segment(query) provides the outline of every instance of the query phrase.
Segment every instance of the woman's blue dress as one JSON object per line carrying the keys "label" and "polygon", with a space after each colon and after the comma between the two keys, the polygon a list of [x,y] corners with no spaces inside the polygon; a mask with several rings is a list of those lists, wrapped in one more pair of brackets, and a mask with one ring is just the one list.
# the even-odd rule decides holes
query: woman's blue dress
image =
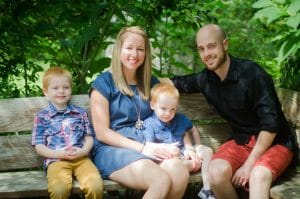
{"label": "woman's blue dress", "polygon": [[[108,71],[97,76],[92,85],[92,89],[95,89],[103,95],[109,102],[110,124],[110,128],[126,137],[142,143],[143,142],[142,138],[138,136],[138,130],[134,127],[138,117],[136,112],[140,113],[141,120],[144,120],[152,114],[152,111],[148,101],[141,100],[138,94],[136,85],[130,85],[135,94],[136,95],[132,97],[122,94],[115,85],[111,73]],[[131,163],[140,159],[150,158],[136,151],[125,148],[119,148],[110,146],[103,143],[95,138],[92,156],[93,161],[104,179],[107,179],[111,173],[122,168]],[[157,78],[152,77],[151,86],[159,82]]]}

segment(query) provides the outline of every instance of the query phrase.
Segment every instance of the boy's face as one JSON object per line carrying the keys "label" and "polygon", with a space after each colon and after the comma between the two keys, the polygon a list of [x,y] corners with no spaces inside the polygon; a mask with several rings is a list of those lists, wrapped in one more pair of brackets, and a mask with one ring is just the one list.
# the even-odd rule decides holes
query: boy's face
{"label": "boy's face", "polygon": [[178,103],[178,99],[163,94],[159,94],[157,99],[156,102],[151,102],[150,105],[151,107],[154,111],[157,117],[163,122],[167,123],[173,119],[176,113]]}
{"label": "boy's face", "polygon": [[44,95],[53,103],[56,108],[60,110],[65,108],[71,98],[71,91],[72,93],[71,85],[67,78],[63,76],[54,76],[50,78],[48,88],[43,90]]}

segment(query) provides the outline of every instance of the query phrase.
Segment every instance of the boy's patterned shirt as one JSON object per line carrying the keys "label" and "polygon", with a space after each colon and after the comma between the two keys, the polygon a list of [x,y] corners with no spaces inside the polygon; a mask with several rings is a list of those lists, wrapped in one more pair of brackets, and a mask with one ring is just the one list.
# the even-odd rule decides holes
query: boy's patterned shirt
{"label": "boy's patterned shirt", "polygon": [[[86,111],[83,109],[74,105],[68,105],[65,110],[57,110],[55,106],[51,103],[49,103],[48,107],[44,108],[35,115],[34,120],[34,125],[32,133],[32,145],[34,146],[40,144],[42,144],[53,150],[63,150],[73,147],[71,146],[82,147],[83,145],[85,136],[88,135],[94,136],[94,133],[91,127]],[[49,158],[44,159],[44,168],[46,169],[48,165],[52,162],[59,161],[59,159]]]}

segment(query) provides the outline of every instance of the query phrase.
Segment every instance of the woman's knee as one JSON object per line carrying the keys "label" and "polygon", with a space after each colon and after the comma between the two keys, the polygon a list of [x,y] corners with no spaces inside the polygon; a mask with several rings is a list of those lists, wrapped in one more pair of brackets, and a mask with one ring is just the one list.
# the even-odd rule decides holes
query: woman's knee
{"label": "woman's knee", "polygon": [[[172,180],[170,176],[166,173],[162,171],[162,172],[159,173],[158,182],[159,180],[160,186],[164,186],[165,188],[169,190],[172,184]],[[152,182],[155,184],[156,184],[156,182]]]}
{"label": "woman's knee", "polygon": [[[161,162],[161,167],[168,173],[171,178],[172,179],[176,179],[176,181],[182,181],[179,183],[188,183],[189,177],[189,171],[186,166],[187,165],[184,165],[182,161],[178,159],[168,159],[170,160],[165,160],[162,164]],[[178,174],[180,174],[180,178],[178,178]]]}

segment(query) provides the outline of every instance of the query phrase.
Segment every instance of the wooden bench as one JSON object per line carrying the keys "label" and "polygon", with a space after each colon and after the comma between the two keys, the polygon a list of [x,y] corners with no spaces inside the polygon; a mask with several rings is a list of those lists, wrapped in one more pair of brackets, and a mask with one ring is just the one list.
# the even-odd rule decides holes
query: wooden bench
{"label": "wooden bench", "polygon": [[[43,97],[32,97],[28,98],[24,98],[6,99],[0,100],[0,198],[48,197],[47,186],[47,180],[44,171],[42,171],[42,157],[36,154],[34,147],[31,146],[31,132],[33,124],[33,115],[48,104],[47,100]],[[210,146],[215,149],[226,140],[229,135],[223,132],[229,132],[230,128],[227,123],[222,120],[217,114],[212,111],[201,94],[192,94],[190,95],[182,95],[180,100],[179,111],[191,118],[202,134],[202,142]],[[278,93],[282,102],[283,108],[288,119],[297,127],[299,126],[300,116],[300,99],[299,97],[300,93],[282,89],[278,89]],[[72,103],[89,110],[89,100],[87,95],[74,95],[71,102]],[[290,190],[281,186],[290,187],[290,184],[283,184],[275,186],[271,189],[271,194],[274,199],[282,198],[280,194]],[[104,187],[105,191],[125,190],[126,188],[110,180],[104,180]],[[190,180],[190,184],[195,183],[200,184],[202,180],[200,175],[191,175]],[[77,181],[74,181],[72,191],[73,194],[78,194],[81,192]],[[295,186],[300,186],[299,176],[295,183],[291,180],[284,183],[291,183]]]}

